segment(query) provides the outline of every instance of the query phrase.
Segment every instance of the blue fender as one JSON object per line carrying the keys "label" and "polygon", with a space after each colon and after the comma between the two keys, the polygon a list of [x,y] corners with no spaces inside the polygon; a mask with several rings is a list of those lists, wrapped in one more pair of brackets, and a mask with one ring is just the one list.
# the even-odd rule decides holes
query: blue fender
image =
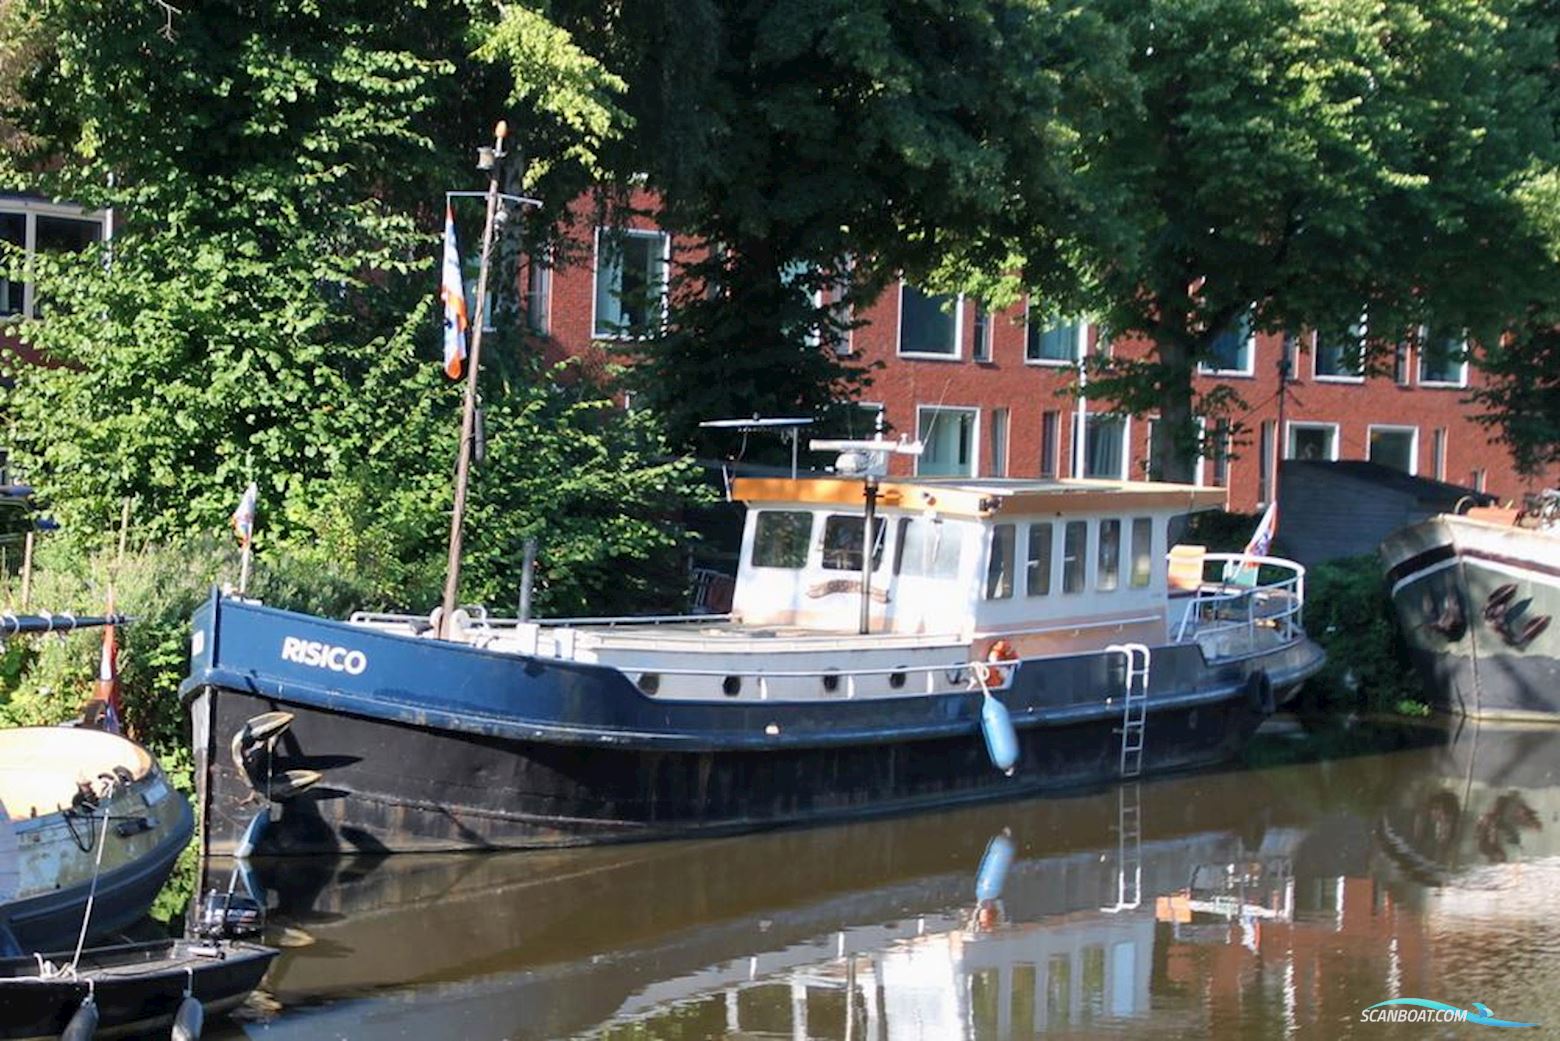
{"label": "blue fender", "polygon": [[976,878],[975,892],[978,903],[999,899],[1002,893],[1007,875],[1015,856],[1014,842],[1005,829],[991,838],[984,853]]}
{"label": "blue fender", "polygon": [[983,702],[981,714],[981,724],[988,754],[994,766],[1009,776],[1013,775],[1018,759],[1018,742],[1010,714],[1004,705],[987,691],[983,691]]}

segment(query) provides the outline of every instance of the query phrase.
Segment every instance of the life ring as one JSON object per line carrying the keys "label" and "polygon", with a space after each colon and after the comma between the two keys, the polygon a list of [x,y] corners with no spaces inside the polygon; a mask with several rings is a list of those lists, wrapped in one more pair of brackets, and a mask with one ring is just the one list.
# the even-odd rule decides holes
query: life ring
{"label": "life ring", "polygon": [[1262,716],[1271,716],[1276,708],[1273,687],[1268,674],[1264,671],[1258,671],[1251,674],[1246,681],[1246,694],[1251,711]]}
{"label": "life ring", "polygon": [[997,639],[989,646],[985,659],[987,665],[985,670],[985,680],[989,686],[1001,686],[1005,681],[1005,671],[1001,668],[995,667],[995,663],[1016,661],[1019,657],[1017,652],[1010,642],[1004,639]]}

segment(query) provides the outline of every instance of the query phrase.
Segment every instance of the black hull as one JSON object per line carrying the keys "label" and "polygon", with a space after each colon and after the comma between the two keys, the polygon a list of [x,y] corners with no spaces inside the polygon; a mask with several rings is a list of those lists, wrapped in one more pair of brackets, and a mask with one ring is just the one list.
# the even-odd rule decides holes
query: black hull
{"label": "black hull", "polygon": [[[167,1032],[188,989],[202,1002],[207,1018],[219,1015],[239,1005],[258,985],[277,950],[250,944],[226,944],[218,957],[194,953],[200,947],[190,941],[158,941],[151,943],[85,950],[76,979],[39,979],[37,963],[32,957],[0,960],[0,1039],[10,1041],[53,1041],[61,1035],[91,991],[100,1018],[96,1038]],[[56,964],[69,964],[71,952],[49,955]]]}
{"label": "black hull", "polygon": [[[999,698],[1012,717],[1020,753],[1013,777],[994,768],[982,737],[982,694],[962,689],[916,696],[769,701],[753,696],[716,702],[648,697],[615,668],[405,637],[219,598],[197,613],[191,677],[183,688],[191,708],[205,852],[228,855],[259,834],[259,854],[362,853],[552,847],[731,833],[1028,795],[1111,782],[1121,776],[1123,656],[1095,653],[1015,665]],[[1261,654],[1209,663],[1192,643],[1154,649],[1142,770],[1159,773],[1226,761],[1323,660],[1319,647],[1303,638]],[[307,640],[354,670],[297,662],[281,652]],[[300,794],[266,803],[277,784],[297,784]],[[283,732],[257,717],[273,711],[292,717]],[[251,750],[239,770],[233,741]],[[249,721],[272,738],[256,742]]]}
{"label": "black hull", "polygon": [[[579,747],[497,739],[340,714],[228,690],[210,690],[199,696],[197,712],[211,712],[211,735],[232,734],[254,715],[279,709],[295,714],[278,767],[323,769],[327,778],[315,789],[281,804],[260,851],[274,855],[551,847],[732,833],[1080,788],[1117,779],[1121,735],[1107,720],[1020,731],[1021,772],[1010,779],[992,767],[978,730],[955,739],[783,750],[684,753]],[[1265,717],[1241,697],[1209,705],[1153,713],[1144,772],[1180,770],[1225,762],[1236,753]],[[261,805],[217,739],[196,750],[208,854],[231,854]]]}

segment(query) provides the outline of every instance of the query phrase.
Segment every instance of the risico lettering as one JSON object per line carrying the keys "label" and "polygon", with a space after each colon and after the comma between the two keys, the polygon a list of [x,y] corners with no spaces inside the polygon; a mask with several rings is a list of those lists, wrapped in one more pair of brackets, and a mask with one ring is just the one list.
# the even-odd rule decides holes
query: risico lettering
{"label": "risico lettering", "polygon": [[366,669],[367,663],[366,655],[359,650],[289,636],[284,638],[281,650],[281,659],[304,665],[360,676]]}

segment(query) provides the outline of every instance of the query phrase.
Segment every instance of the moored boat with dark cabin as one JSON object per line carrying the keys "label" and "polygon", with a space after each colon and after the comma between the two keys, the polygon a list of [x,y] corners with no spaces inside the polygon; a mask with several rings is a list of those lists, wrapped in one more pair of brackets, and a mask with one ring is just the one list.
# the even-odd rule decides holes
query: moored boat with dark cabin
{"label": "moored boat with dark cabin", "polygon": [[438,619],[365,613],[337,622],[216,595],[197,612],[186,698],[191,706],[206,851],[297,853],[553,846],[731,832],[1033,793],[1224,761],[1323,661],[1301,624],[1305,570],[1287,560],[1212,554],[1167,544],[1175,517],[1222,504],[1223,490],[1137,482],[883,479],[822,478],[736,480],[732,496],[749,506],[730,615],[518,622],[461,611],[443,628]]}

